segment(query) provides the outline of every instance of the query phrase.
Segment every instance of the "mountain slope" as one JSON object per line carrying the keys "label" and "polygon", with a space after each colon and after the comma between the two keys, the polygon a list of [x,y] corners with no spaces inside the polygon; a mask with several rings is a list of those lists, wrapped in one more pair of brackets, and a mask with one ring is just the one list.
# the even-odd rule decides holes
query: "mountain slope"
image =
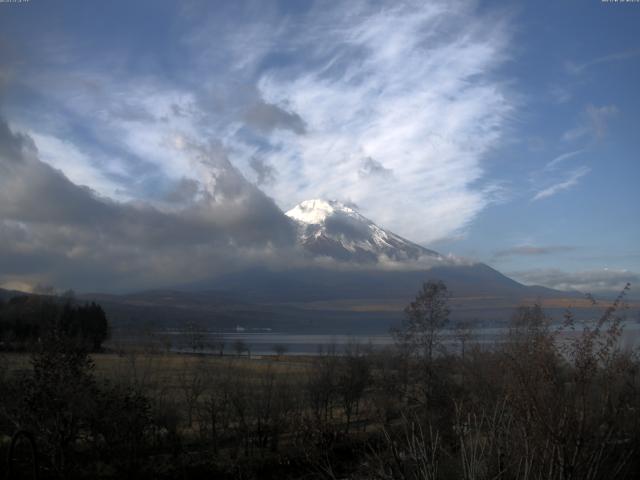
{"label": "mountain slope", "polygon": [[151,291],[121,296],[95,296],[119,326],[132,326],[143,319],[167,326],[177,326],[191,320],[203,325],[227,330],[239,325],[251,328],[270,328],[276,331],[285,331],[337,333],[385,332],[402,318],[402,310],[416,294],[423,283],[429,280],[443,280],[452,294],[452,320],[476,321],[493,323],[507,321],[518,304],[540,298],[562,299],[573,295],[539,287],[527,287],[511,279],[485,264],[465,262],[425,248],[378,226],[351,207],[334,201],[308,200],[285,213],[297,227],[299,245],[312,257],[302,265],[298,262],[276,268],[256,267],[236,271],[185,285],[172,291]]}
{"label": "mountain slope", "polygon": [[421,259],[426,257],[437,260],[442,258],[439,254],[407,240],[378,226],[370,220],[363,216],[353,208],[336,201],[329,201],[316,199],[302,202],[285,213],[298,225],[298,241],[306,250],[315,255],[329,257],[342,261],[354,261],[360,263],[378,263],[390,260],[398,262]]}
{"label": "mountain slope", "polygon": [[378,301],[408,301],[417,291],[422,283],[428,280],[443,280],[455,297],[507,298],[512,302],[539,296],[556,297],[566,294],[541,287],[526,287],[485,264],[468,262],[445,256],[414,243],[378,226],[351,207],[339,202],[315,199],[302,202],[285,213],[298,227],[298,243],[315,258],[328,256],[336,262],[309,262],[306,267],[252,268],[234,272],[187,286],[191,290],[217,290],[238,295],[253,302],[270,303],[289,303],[363,299]]}

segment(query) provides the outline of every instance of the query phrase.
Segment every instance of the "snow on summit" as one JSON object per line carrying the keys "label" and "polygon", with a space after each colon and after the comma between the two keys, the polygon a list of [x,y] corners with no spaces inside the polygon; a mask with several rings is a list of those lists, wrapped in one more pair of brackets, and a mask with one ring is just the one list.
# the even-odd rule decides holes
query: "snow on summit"
{"label": "snow on summit", "polygon": [[338,260],[374,263],[391,260],[400,262],[420,259],[426,257],[442,259],[439,254],[407,240],[380,227],[354,209],[337,201],[317,199],[302,202],[285,213],[298,225],[298,241],[308,251],[318,256],[330,257]]}
{"label": "snow on summit", "polygon": [[343,213],[361,217],[355,210],[341,203],[336,201],[317,199],[303,201],[285,214],[293,219],[306,224],[319,224],[325,221],[327,217],[339,211]]}

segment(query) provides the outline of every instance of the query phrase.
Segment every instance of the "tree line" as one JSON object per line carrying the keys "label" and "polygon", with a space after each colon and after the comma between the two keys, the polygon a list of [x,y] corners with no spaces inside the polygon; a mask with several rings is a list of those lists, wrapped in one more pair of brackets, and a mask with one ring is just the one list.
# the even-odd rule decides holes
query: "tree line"
{"label": "tree line", "polygon": [[57,330],[59,334],[75,342],[83,345],[91,351],[100,351],[103,343],[109,336],[109,324],[105,313],[101,306],[94,302],[82,303],[75,300],[71,294],[60,297],[39,295],[21,295],[12,297],[5,302],[0,299],[0,350],[31,350],[46,337],[51,335],[52,330]]}
{"label": "tree line", "polygon": [[[465,353],[446,350],[442,334],[449,321],[448,291],[443,283],[426,283],[407,309],[404,323],[394,333],[397,345],[385,351],[353,343],[341,354],[331,348],[308,360],[251,361],[246,358],[137,352],[124,353],[109,379],[96,373],[92,358],[58,329],[31,354],[33,370],[14,374],[0,369],[0,434],[34,439],[41,478],[121,478],[436,479],[590,480],[637,477],[640,470],[640,367],[637,351],[620,348],[624,316],[624,292],[590,323],[578,324],[569,310],[561,322],[553,322],[539,305],[522,306],[515,311],[508,330],[490,349],[474,343],[468,331],[462,338]],[[6,451],[7,463],[26,472],[32,464],[28,440],[20,441],[24,450]]]}

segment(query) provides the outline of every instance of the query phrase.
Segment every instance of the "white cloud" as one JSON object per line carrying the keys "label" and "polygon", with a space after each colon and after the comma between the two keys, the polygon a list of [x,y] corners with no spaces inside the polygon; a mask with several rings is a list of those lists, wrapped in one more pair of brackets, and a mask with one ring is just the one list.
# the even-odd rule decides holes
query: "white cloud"
{"label": "white cloud", "polygon": [[560,164],[572,158],[585,152],[587,149],[579,149],[573,151],[567,152],[557,156],[549,162],[548,162],[544,168],[544,170],[552,170],[556,168]]}
{"label": "white cloud", "polygon": [[618,52],[599,57],[586,62],[580,63],[570,61],[565,63],[565,68],[568,73],[576,75],[583,73],[587,69],[597,65],[628,60],[640,55],[640,49],[633,49],[635,50],[630,50]]}
{"label": "white cloud", "polygon": [[502,258],[516,256],[535,256],[550,255],[574,251],[577,247],[562,245],[549,245],[539,246],[526,244],[499,250],[494,254],[494,258]]}
{"label": "white cloud", "polygon": [[569,189],[578,184],[579,180],[590,172],[590,168],[584,166],[570,172],[567,178],[561,182],[555,183],[537,192],[531,200],[535,201],[551,197],[558,193]]}
{"label": "white cloud", "polygon": [[79,150],[77,146],[70,142],[52,135],[29,132],[35,143],[40,153],[41,160],[64,172],[69,179],[76,184],[88,186],[106,196],[120,199],[119,185],[108,178],[103,171],[95,167],[85,153]]}
{"label": "white cloud", "polygon": [[600,140],[606,135],[609,121],[619,113],[619,108],[615,105],[610,105],[596,106],[589,104],[585,109],[583,115],[584,119],[582,123],[575,127],[568,130],[562,135],[562,139],[569,142],[577,140],[584,137],[590,137],[594,140]]}
{"label": "white cloud", "polygon": [[[119,181],[123,196],[144,198],[148,191],[136,187],[155,175],[170,181],[207,179],[210,165],[200,165],[184,153],[181,144],[185,138],[225,148],[232,163],[251,181],[259,182],[255,161],[271,166],[274,180],[263,187],[284,210],[307,198],[323,197],[354,202],[375,221],[415,241],[427,242],[459,234],[493,199],[499,188],[483,182],[483,157],[499,143],[515,104],[494,70],[505,60],[509,37],[504,17],[479,15],[475,2],[393,2],[383,5],[354,1],[316,7],[292,21],[257,12],[253,19],[227,26],[216,16],[183,17],[188,24],[181,43],[187,51],[179,83],[169,80],[84,61],[58,71],[40,72],[41,78],[31,77],[28,85],[64,106],[63,121],[28,125],[35,139],[57,137],[73,153],[72,141],[60,123],[81,123],[93,138],[79,150],[87,157],[85,169],[79,161],[67,161],[59,142],[38,141],[41,157],[102,194],[111,196]],[[276,119],[297,119],[296,129],[265,125],[273,115],[249,116],[257,105],[266,105]],[[360,175],[366,158],[372,158],[393,175]],[[287,61],[271,61],[282,54]]]}
{"label": "white cloud", "polygon": [[623,270],[603,268],[603,269],[572,272],[567,272],[555,269],[543,269],[515,272],[509,273],[512,277],[526,284],[533,285],[540,285],[560,290],[569,291],[578,291],[586,293],[594,293],[598,292],[607,293],[620,293],[627,283],[632,284],[632,292],[635,292],[634,285],[637,290],[637,285],[640,280],[640,276],[636,273],[627,270]]}
{"label": "white cloud", "polygon": [[[269,155],[269,160],[278,172],[278,181],[266,190],[286,207],[308,198],[325,197],[355,202],[372,219],[412,239],[428,242],[454,234],[474,218],[491,200],[488,189],[476,185],[483,175],[482,160],[487,151],[498,143],[513,106],[504,86],[490,74],[504,58],[507,36],[504,25],[495,19],[477,18],[472,6],[464,2],[456,12],[444,1],[415,4],[400,4],[374,10],[338,9],[321,14],[315,29],[312,25],[298,41],[304,45],[309,57],[324,59],[305,71],[271,71],[261,77],[258,87],[269,102],[288,106],[306,121],[307,135],[294,136],[286,132],[274,132],[272,139],[280,148]],[[369,156],[393,172],[393,177],[363,178],[359,173],[363,162]]]}
{"label": "white cloud", "polygon": [[619,113],[619,109],[614,105],[605,105],[598,107],[589,104],[586,109],[586,114],[589,120],[591,130],[598,139],[603,138],[606,132],[608,121]]}

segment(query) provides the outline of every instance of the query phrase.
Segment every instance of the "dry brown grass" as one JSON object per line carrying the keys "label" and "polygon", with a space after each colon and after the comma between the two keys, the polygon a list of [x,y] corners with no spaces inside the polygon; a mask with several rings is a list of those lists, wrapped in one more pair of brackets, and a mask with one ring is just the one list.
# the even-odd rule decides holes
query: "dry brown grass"
{"label": "dry brown grass", "polygon": [[[208,371],[231,368],[246,377],[259,377],[268,371],[278,374],[287,375],[296,375],[305,373],[308,369],[311,361],[311,357],[296,356],[283,356],[279,359],[274,356],[265,356],[253,358],[231,356],[195,355],[171,353],[169,354],[143,353],[132,351],[123,354],[109,353],[92,354],[91,357],[94,362],[96,375],[99,379],[120,380],[137,375],[143,375],[157,380],[164,379],[170,384],[186,370],[194,370],[198,368]],[[31,370],[30,353],[3,353],[2,358],[8,374]]]}

